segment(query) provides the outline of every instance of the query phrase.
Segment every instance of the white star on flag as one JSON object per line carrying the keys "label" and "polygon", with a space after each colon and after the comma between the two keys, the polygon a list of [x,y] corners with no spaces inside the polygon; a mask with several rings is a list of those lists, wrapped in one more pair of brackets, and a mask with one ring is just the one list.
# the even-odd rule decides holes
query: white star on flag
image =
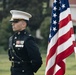
{"label": "white star on flag", "polygon": [[52,22],[54,23],[52,24],[56,25],[57,24],[56,20]]}
{"label": "white star on flag", "polygon": [[58,1],[54,0],[54,4],[55,3]]}
{"label": "white star on flag", "polygon": [[53,10],[56,11],[57,9],[55,6]]}
{"label": "white star on flag", "polygon": [[73,25],[72,22],[70,9],[68,0],[54,0],[52,12],[52,19],[50,25],[51,23],[50,28],[50,30],[48,42],[47,54],[46,59],[46,66],[45,75],[65,75],[66,67],[66,63],[65,61],[67,57],[71,55],[74,51],[74,44],[75,38],[73,29]]}
{"label": "white star on flag", "polygon": [[65,4],[62,4],[62,8],[65,8]]}
{"label": "white star on flag", "polygon": [[55,32],[57,30],[56,27],[53,27],[53,31]]}
{"label": "white star on flag", "polygon": [[53,18],[54,17],[58,16],[55,14],[57,13],[53,14]]}

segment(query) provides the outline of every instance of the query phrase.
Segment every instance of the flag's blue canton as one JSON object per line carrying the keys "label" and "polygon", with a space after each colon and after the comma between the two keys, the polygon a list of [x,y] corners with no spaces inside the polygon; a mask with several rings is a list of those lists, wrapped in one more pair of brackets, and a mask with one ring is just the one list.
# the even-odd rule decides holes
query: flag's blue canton
{"label": "flag's blue canton", "polygon": [[54,0],[52,12],[52,20],[50,28],[49,41],[50,43],[51,38],[56,34],[59,29],[59,23],[58,25],[59,21],[59,17],[60,13],[66,10],[68,9],[66,8],[69,8],[68,0]]}

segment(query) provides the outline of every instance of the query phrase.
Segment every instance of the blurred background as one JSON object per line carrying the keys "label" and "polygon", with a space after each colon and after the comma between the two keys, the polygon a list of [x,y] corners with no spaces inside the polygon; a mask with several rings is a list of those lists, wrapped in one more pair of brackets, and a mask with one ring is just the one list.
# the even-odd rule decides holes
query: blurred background
{"label": "blurred background", "polygon": [[[11,0],[13,1],[9,0],[0,0],[0,50],[4,51],[3,50],[7,51],[8,47],[8,40],[11,35],[13,32],[11,27],[11,23],[9,21],[11,17],[10,10],[13,10],[11,9],[16,10],[20,10],[25,11],[31,14],[32,14],[33,17],[30,19],[29,26],[27,29],[29,30],[34,37],[36,37],[36,39],[37,43],[41,46],[44,45],[42,46],[46,47],[48,39],[47,40],[49,31],[50,20],[50,16],[51,8],[49,6],[49,0],[45,1],[47,0],[30,0],[32,1],[28,0],[24,1],[26,0]],[[42,41],[43,40],[45,41]]]}
{"label": "blurred background", "polygon": [[[50,25],[51,17],[51,12],[53,0],[0,0],[0,75],[10,75],[9,69],[10,67],[10,62],[9,62],[7,53],[8,51],[8,42],[9,38],[13,33],[11,26],[11,23],[9,21],[11,17],[10,10],[14,9],[15,10],[21,10],[29,13],[32,14],[33,17],[30,19],[29,23],[29,27],[27,27],[28,31],[36,38],[36,41],[39,46],[41,54],[42,54],[43,60],[44,61],[43,65],[38,74],[35,75],[43,75],[45,70],[45,62],[46,58],[45,60],[47,50],[48,40],[49,29]],[[69,0],[70,4],[72,17],[74,29],[74,33],[76,33],[76,19],[75,14],[76,16],[75,12],[76,14],[76,0]],[[73,70],[74,71],[73,74],[71,72],[71,75],[74,75],[76,74],[75,70],[76,68],[73,67],[73,69],[71,69],[71,65],[69,68],[70,68],[69,72],[66,75],[69,73],[69,75],[70,75],[70,69],[71,71]],[[75,60],[73,59],[75,58],[72,59],[72,57],[74,57],[75,56],[73,55],[71,56],[71,60],[69,59],[67,60],[71,61]],[[69,66],[71,64],[67,65]]]}
{"label": "blurred background", "polygon": [[[11,17],[10,10],[14,9],[15,10],[20,10],[25,11],[31,14],[32,14],[33,17],[30,19],[29,23],[29,27],[27,28],[36,39],[37,43],[42,47],[44,48],[45,46],[45,51],[48,43],[48,39],[49,29],[51,18],[51,12],[53,0],[30,0],[32,1],[28,0],[24,1],[26,0],[11,0],[13,1],[9,0],[0,0],[0,54],[2,49],[3,52],[4,50],[7,51],[8,47],[8,40],[10,36],[11,36],[13,32],[11,27],[11,23],[9,21]],[[75,14],[76,16],[75,12],[76,14],[76,1],[74,0],[69,0],[70,5],[71,9],[72,18],[74,29],[74,33],[76,33],[76,19]]]}

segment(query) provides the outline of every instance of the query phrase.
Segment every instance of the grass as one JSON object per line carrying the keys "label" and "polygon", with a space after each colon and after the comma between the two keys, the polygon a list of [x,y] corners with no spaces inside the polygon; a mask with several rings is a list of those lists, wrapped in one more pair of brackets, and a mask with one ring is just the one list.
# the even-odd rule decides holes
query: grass
{"label": "grass", "polygon": [[10,75],[9,68],[10,70],[10,63],[8,59],[8,56],[5,54],[0,54],[0,75]]}
{"label": "grass", "polygon": [[[0,54],[0,75],[10,75],[10,67],[11,65],[8,59],[8,55],[6,54]],[[73,54],[67,58],[66,61],[66,71],[65,75],[76,75],[76,60],[74,54]],[[43,61],[43,65],[42,66],[38,71],[38,72],[34,74],[36,75],[44,75],[45,71],[45,63],[46,57],[45,59],[46,55],[47,54],[42,54]]]}

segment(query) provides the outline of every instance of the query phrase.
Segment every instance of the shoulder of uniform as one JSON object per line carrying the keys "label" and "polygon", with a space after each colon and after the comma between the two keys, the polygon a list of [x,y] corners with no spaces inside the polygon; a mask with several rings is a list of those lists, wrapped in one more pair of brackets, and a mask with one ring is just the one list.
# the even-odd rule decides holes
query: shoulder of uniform
{"label": "shoulder of uniform", "polygon": [[28,40],[34,40],[35,42],[35,38],[30,34],[28,36]]}
{"label": "shoulder of uniform", "polygon": [[24,34],[25,34],[27,40],[34,40],[34,38],[29,32],[25,30]]}
{"label": "shoulder of uniform", "polygon": [[35,38],[30,34],[27,36],[30,38]]}

